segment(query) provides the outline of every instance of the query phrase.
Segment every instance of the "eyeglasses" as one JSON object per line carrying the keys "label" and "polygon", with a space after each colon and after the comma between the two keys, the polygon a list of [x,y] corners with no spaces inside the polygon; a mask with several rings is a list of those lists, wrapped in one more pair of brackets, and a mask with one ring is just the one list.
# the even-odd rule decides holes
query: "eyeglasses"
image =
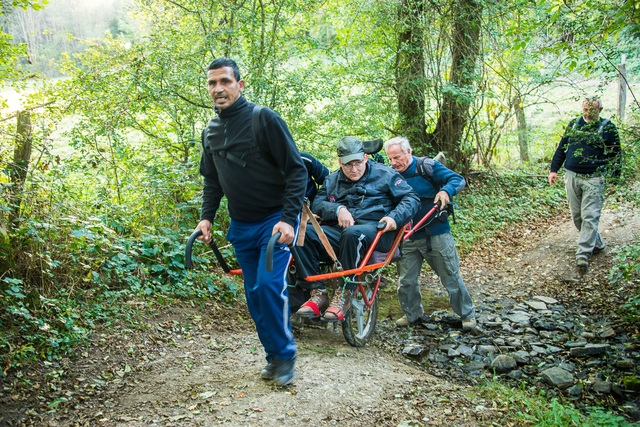
{"label": "eyeglasses", "polygon": [[366,162],[363,160],[359,160],[361,161],[353,161],[346,164],[342,164],[343,167],[347,169],[352,169],[350,170],[356,169],[363,165]]}

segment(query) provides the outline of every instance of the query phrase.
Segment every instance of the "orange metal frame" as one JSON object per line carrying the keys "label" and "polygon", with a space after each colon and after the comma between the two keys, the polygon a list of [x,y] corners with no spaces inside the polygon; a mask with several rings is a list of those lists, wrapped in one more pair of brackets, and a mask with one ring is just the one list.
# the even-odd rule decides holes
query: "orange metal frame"
{"label": "orange metal frame", "polygon": [[[329,273],[307,276],[304,280],[310,282],[333,279],[348,276],[360,276],[364,273],[371,271],[378,270],[389,265],[400,243],[408,238],[420,228],[437,210],[438,206],[434,205],[419,222],[414,225],[408,224],[401,228],[398,232],[390,250],[388,252],[384,261],[372,264],[368,263],[382,235],[382,231],[378,231],[364,258],[359,266],[353,269],[337,271]],[[366,308],[370,308],[378,292],[379,279],[373,290],[371,297],[367,298],[366,292],[362,283],[358,283],[356,290],[361,294]],[[241,269],[229,270],[229,274],[238,275],[243,274]]]}

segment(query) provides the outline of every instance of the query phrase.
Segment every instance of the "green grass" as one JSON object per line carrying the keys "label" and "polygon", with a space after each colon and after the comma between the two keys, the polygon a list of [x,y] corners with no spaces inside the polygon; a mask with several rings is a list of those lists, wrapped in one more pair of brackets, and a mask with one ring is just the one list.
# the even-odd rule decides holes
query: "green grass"
{"label": "green grass", "polygon": [[570,403],[565,401],[561,398],[555,397],[550,399],[541,392],[535,395],[523,388],[513,389],[495,381],[487,381],[479,386],[478,390],[481,396],[491,401],[496,413],[504,413],[500,424],[504,426],[563,427],[629,427],[633,425],[625,420],[622,416],[605,411],[600,408],[590,407],[584,412],[577,409]]}

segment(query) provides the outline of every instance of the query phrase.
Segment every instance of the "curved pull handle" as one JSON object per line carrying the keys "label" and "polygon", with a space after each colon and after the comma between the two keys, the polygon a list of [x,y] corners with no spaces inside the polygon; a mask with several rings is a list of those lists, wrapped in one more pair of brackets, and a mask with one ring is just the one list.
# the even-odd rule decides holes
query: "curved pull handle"
{"label": "curved pull handle", "polygon": [[281,234],[280,232],[275,232],[277,233],[273,234],[268,243],[266,251],[266,267],[267,271],[271,272],[273,269],[273,254],[275,245],[279,238],[280,238]]}
{"label": "curved pull handle", "polygon": [[195,240],[202,234],[202,230],[195,230],[190,236],[187,241],[185,252],[185,268],[190,269],[192,265],[192,260],[191,256],[192,252],[192,247]]}

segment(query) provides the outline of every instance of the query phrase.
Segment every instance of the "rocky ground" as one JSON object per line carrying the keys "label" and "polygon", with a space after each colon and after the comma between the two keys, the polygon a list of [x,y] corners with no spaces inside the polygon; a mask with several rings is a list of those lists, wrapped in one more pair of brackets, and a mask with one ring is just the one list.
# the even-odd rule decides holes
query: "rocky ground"
{"label": "rocky ground", "polygon": [[460,322],[444,309],[445,292],[429,272],[423,282],[427,315],[418,326],[397,329],[393,321],[400,316],[392,283],[383,288],[377,336],[364,348],[349,347],[338,328],[310,325],[296,332],[299,349],[297,382],[284,390],[260,379],[259,374],[265,356],[243,308],[231,310],[213,304],[169,306],[160,314],[149,316],[143,329],[115,328],[96,335],[90,347],[79,349],[75,357],[23,372],[22,376],[4,378],[0,400],[0,425],[51,426],[297,426],[301,425],[382,426],[476,426],[509,425],[502,420],[506,409],[476,395],[474,385],[494,379],[510,386],[544,391],[549,396],[562,396],[581,406],[605,406],[625,415],[629,420],[640,420],[638,381],[640,369],[639,327],[617,316],[617,309],[640,287],[638,281],[612,285],[606,276],[620,248],[639,240],[640,221],[632,207],[607,207],[600,227],[609,247],[594,259],[589,272],[581,277],[571,268],[576,234],[568,217],[557,218],[552,225],[529,221],[526,227],[488,239],[473,253],[462,256],[463,274],[478,307],[478,330],[474,333],[462,332]]}

